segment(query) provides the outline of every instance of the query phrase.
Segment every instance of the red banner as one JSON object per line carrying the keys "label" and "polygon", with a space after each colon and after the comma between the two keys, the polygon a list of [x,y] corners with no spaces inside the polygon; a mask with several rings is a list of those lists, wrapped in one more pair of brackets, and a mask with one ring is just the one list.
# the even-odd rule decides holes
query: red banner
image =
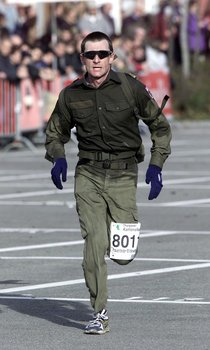
{"label": "red banner", "polygon": [[[156,71],[145,75],[140,75],[138,78],[142,83],[146,85],[146,86],[150,91],[154,97],[158,104],[160,106],[165,95],[168,95],[170,98],[170,77],[168,73],[169,72],[161,71]],[[173,116],[172,106],[171,103],[171,99],[169,99],[163,111],[164,115],[168,118],[172,118]]]}

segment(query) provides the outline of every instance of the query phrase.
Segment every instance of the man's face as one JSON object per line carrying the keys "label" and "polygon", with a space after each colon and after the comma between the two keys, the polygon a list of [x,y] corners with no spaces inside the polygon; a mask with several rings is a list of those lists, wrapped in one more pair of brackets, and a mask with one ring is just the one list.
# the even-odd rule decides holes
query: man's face
{"label": "man's face", "polygon": [[[114,55],[113,53],[107,57],[103,58],[101,58],[97,55],[92,59],[91,59],[84,57],[81,53],[81,60],[83,64],[84,64],[89,75],[94,79],[99,79],[106,76],[108,73],[110,69],[110,65],[111,65],[114,59]],[[108,42],[104,39],[100,41],[93,41],[95,42],[87,41],[86,43],[84,52],[93,51],[102,51],[100,50],[106,51],[110,51]]]}

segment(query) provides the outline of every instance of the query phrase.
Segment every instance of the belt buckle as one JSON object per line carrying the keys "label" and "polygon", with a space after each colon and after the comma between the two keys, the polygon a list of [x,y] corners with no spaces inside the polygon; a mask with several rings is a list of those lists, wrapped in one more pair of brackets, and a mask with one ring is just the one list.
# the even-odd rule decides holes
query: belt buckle
{"label": "belt buckle", "polygon": [[108,159],[107,159],[103,161],[103,168],[105,169],[109,169],[111,164],[110,160]]}

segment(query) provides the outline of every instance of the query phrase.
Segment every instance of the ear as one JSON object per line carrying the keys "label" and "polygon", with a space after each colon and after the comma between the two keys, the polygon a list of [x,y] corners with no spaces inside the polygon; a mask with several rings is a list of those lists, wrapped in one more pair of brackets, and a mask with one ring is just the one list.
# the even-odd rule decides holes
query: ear
{"label": "ear", "polygon": [[84,58],[82,54],[80,54],[80,59],[82,64],[84,65],[85,63],[84,62]]}
{"label": "ear", "polygon": [[109,63],[112,64],[116,57],[115,53],[114,52],[110,55],[109,59]]}

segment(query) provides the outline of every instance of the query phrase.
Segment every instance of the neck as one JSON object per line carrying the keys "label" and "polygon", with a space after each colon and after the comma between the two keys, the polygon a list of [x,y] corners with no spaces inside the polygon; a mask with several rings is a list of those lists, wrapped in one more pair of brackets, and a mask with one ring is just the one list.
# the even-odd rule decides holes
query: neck
{"label": "neck", "polygon": [[97,78],[94,77],[88,74],[87,79],[87,81],[92,87],[97,88],[105,81],[109,73],[109,70],[104,76]]}

